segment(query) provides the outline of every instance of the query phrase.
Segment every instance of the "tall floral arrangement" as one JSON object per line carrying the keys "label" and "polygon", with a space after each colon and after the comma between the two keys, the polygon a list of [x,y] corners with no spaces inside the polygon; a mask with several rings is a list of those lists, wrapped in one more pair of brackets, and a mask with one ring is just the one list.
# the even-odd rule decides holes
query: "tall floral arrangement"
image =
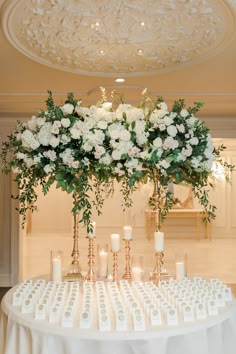
{"label": "tall floral arrangement", "polygon": [[[73,94],[69,93],[64,104],[60,106],[55,105],[51,91],[46,102],[46,111],[41,110],[38,116],[34,116],[26,123],[18,122],[16,129],[3,144],[1,154],[3,171],[7,173],[13,170],[19,190],[19,212],[25,217],[27,209],[34,210],[37,198],[36,187],[41,184],[44,194],[48,193],[53,182],[59,188],[74,196],[73,214],[81,214],[81,221],[86,225],[89,232],[91,225],[91,211],[93,203],[100,213],[104,199],[113,189],[113,181],[117,180],[121,182],[125,205],[130,206],[132,202],[130,194],[135,188],[138,182],[145,183],[148,179],[154,182],[154,194],[150,201],[154,207],[159,209],[162,220],[174,202],[167,188],[170,182],[178,184],[184,182],[188,183],[192,188],[195,195],[210,217],[215,217],[215,207],[209,203],[208,190],[212,164],[213,160],[219,160],[222,164],[221,155],[224,146],[214,148],[208,127],[194,116],[201,107],[201,103],[196,103],[193,108],[186,108],[184,100],[177,100],[170,111],[162,98],[150,99],[144,91],[140,106],[136,107],[121,101],[114,109],[111,103],[106,102],[105,93],[103,89],[102,100],[95,105],[88,107],[83,106],[81,100],[75,99]],[[95,199],[91,201],[90,193],[94,189]],[[224,163],[225,169],[229,170],[234,167]]]}

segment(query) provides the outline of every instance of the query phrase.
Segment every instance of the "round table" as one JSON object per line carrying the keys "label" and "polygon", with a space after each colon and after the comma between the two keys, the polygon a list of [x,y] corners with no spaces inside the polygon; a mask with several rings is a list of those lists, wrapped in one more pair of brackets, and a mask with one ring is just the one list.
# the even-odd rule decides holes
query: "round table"
{"label": "round table", "polygon": [[51,324],[46,321],[36,321],[32,315],[22,313],[20,308],[12,305],[12,300],[15,287],[4,296],[1,305],[0,334],[0,354],[115,354],[236,354],[236,301],[234,300],[223,309],[219,315],[209,317],[205,320],[190,323],[186,323],[176,326],[162,326],[144,331],[137,332],[133,331],[119,332],[113,331],[105,332],[101,332],[97,329],[82,330],[77,327],[69,328],[63,328],[59,325]]}

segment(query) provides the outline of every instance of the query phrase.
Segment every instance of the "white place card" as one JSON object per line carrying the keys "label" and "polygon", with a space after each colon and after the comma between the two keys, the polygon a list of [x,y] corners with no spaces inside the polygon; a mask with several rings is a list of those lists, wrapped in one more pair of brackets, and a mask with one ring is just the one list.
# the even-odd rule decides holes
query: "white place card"
{"label": "white place card", "polygon": [[60,314],[61,312],[59,308],[60,307],[52,306],[49,312],[49,322],[52,323],[58,323],[60,318]]}
{"label": "white place card", "polygon": [[134,311],[132,315],[133,323],[133,327],[135,331],[145,331],[146,327],[145,324],[145,320],[144,316],[142,312],[138,313],[136,312],[138,311]]}
{"label": "white place card", "polygon": [[225,305],[224,297],[222,293],[221,292],[217,292],[215,295],[216,305],[219,307],[224,307]]}
{"label": "white place card", "polygon": [[166,313],[166,319],[167,325],[171,325],[170,326],[174,325],[178,325],[179,320],[178,319],[178,314],[176,309],[172,308],[170,309],[168,309]]}
{"label": "white place card", "polygon": [[224,301],[231,301],[233,300],[231,288],[230,288],[226,286],[222,289],[222,293],[224,297]]}
{"label": "white place card", "polygon": [[25,314],[27,313],[30,314],[28,313],[33,313],[34,308],[32,299],[27,299],[29,298],[25,299],[22,303],[22,305],[21,312]]}
{"label": "white place card", "polygon": [[162,325],[163,321],[162,323],[162,317],[160,308],[155,308],[150,311],[150,320],[151,326],[155,326]]}
{"label": "white place card", "polygon": [[211,316],[218,315],[218,308],[215,300],[213,299],[211,299],[207,301],[207,305],[208,315]]}
{"label": "white place card", "polygon": [[82,329],[86,329],[91,328],[92,322],[92,311],[82,311],[80,314],[79,328],[80,327]]}
{"label": "white place card", "polygon": [[123,310],[124,311],[119,311],[116,313],[115,314],[115,322],[116,330],[119,331],[124,331],[128,330],[128,321],[126,312]]}
{"label": "white place card", "polygon": [[189,322],[194,321],[194,313],[193,306],[188,304],[184,306],[183,306],[182,310],[183,318],[184,322]]}
{"label": "white place card", "polygon": [[21,306],[23,301],[23,292],[16,291],[15,293],[14,291],[13,298],[13,306]]}
{"label": "white place card", "polygon": [[40,304],[36,304],[35,313],[35,320],[45,320],[46,318],[47,311],[46,306],[45,304],[39,303]]}
{"label": "white place card", "polygon": [[101,331],[110,331],[111,329],[111,323],[110,316],[108,312],[104,313],[98,313],[98,317],[99,329]]}
{"label": "white place card", "polygon": [[64,327],[73,327],[74,316],[74,312],[71,310],[67,309],[62,313],[61,326]]}
{"label": "white place card", "polygon": [[195,309],[196,314],[196,318],[199,320],[205,319],[207,316],[207,314],[206,305],[203,303],[200,302],[196,304]]}

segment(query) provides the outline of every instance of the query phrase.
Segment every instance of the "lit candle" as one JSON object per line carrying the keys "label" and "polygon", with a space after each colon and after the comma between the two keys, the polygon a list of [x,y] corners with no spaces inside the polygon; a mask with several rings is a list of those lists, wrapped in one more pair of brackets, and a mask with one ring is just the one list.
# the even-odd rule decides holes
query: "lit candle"
{"label": "lit candle", "polygon": [[111,234],[111,248],[113,252],[118,252],[120,249],[120,235],[118,234]]}
{"label": "lit candle", "polygon": [[58,257],[56,257],[52,259],[52,280],[56,282],[61,282],[62,272],[62,268],[61,259]]}
{"label": "lit candle", "polygon": [[124,239],[127,240],[132,240],[132,227],[130,226],[124,226]]}
{"label": "lit candle", "polygon": [[180,261],[178,262],[176,262],[176,280],[177,280],[181,281],[185,276],[185,264],[182,260],[182,262]]}
{"label": "lit candle", "polygon": [[132,280],[135,281],[141,281],[142,279],[142,268],[138,267],[132,267],[131,271],[132,273]]}
{"label": "lit candle", "polygon": [[154,233],[154,247],[156,252],[163,252],[164,250],[164,233],[159,231]]}
{"label": "lit candle", "polygon": [[108,253],[104,249],[100,249],[102,250],[99,253],[99,261],[98,259],[99,265],[98,272],[98,276],[102,277],[106,277],[107,276],[108,260]]}
{"label": "lit candle", "polygon": [[92,223],[91,221],[92,231],[89,232],[88,235],[89,238],[95,238],[96,236],[96,222],[93,221]]}

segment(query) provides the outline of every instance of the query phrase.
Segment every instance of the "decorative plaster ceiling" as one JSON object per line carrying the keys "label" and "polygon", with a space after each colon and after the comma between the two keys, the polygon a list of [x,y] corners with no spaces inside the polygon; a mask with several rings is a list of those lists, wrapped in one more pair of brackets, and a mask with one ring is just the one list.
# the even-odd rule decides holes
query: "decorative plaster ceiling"
{"label": "decorative plaster ceiling", "polygon": [[58,69],[87,75],[116,77],[122,76],[146,75],[164,71],[177,69],[182,66],[200,61],[219,50],[232,38],[234,30],[234,15],[231,7],[235,3],[231,0],[172,0],[68,0],[10,0],[5,2],[2,10],[3,30],[6,36],[13,46],[30,58],[44,64]]}

